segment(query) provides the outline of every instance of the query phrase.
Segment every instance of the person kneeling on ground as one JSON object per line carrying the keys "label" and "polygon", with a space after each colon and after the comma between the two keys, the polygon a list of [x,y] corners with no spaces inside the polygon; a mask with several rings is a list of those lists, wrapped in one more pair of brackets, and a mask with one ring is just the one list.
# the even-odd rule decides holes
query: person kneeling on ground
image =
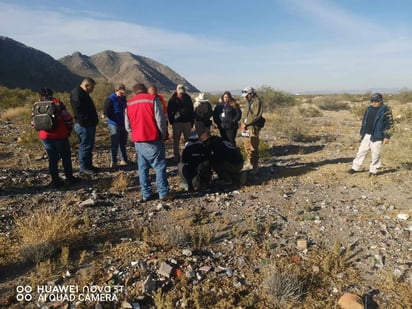
{"label": "person kneeling on ground", "polygon": [[178,172],[180,176],[181,180],[181,187],[186,190],[202,191],[207,188],[211,180],[212,173],[209,159],[208,150],[202,142],[195,136],[191,136],[186,144],[182,152],[181,160],[178,164]]}
{"label": "person kneeling on ground", "polygon": [[245,181],[242,176],[241,172],[244,162],[243,157],[239,149],[229,142],[218,136],[212,136],[208,130],[199,135],[199,139],[201,140],[208,150],[211,166],[218,176],[220,185],[243,185]]}

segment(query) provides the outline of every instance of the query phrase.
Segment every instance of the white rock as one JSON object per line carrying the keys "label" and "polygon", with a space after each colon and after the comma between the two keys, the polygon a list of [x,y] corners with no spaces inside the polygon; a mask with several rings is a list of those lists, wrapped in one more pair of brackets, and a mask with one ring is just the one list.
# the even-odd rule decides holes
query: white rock
{"label": "white rock", "polygon": [[403,220],[408,220],[410,216],[409,215],[404,213],[401,213],[397,215],[397,218]]}

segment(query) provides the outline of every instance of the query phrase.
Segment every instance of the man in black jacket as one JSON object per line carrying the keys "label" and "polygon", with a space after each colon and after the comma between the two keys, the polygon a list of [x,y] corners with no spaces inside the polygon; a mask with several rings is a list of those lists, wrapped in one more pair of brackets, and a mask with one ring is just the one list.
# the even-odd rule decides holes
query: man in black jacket
{"label": "man in black jacket", "polygon": [[194,122],[194,107],[193,102],[191,98],[187,93],[184,85],[178,85],[175,92],[169,100],[167,108],[169,121],[172,126],[173,130],[173,143],[174,157],[173,161],[177,164],[180,160],[180,138],[183,133],[185,143],[187,142],[190,136],[191,132]]}
{"label": "man in black jacket", "polygon": [[85,78],[80,85],[80,86],[73,89],[70,95],[70,103],[72,107],[75,121],[74,129],[79,139],[79,159],[80,171],[81,173],[90,174],[98,172],[98,168],[93,166],[92,157],[92,153],[95,142],[96,127],[98,123],[98,115],[93,101],[89,94],[93,92],[96,82],[90,78]]}
{"label": "man in black jacket", "polygon": [[244,185],[245,181],[241,171],[243,167],[244,160],[239,148],[238,148],[231,143],[218,136],[211,135],[209,131],[199,134],[199,138],[207,148],[211,167],[217,173],[220,185]]}

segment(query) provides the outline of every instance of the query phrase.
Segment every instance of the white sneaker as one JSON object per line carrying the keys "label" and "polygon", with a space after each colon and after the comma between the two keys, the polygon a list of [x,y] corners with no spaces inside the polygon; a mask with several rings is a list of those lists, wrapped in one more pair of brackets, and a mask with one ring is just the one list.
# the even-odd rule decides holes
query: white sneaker
{"label": "white sneaker", "polygon": [[245,163],[242,170],[246,170],[244,171],[248,170],[251,170],[253,167],[251,163],[250,162],[246,162],[248,163]]}
{"label": "white sneaker", "polygon": [[119,165],[124,166],[129,164],[125,161],[125,160],[121,160],[119,164]]}

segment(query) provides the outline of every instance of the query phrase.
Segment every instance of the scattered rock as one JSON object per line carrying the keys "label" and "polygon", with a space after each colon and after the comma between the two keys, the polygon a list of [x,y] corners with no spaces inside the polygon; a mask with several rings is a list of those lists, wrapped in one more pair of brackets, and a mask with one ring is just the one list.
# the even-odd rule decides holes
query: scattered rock
{"label": "scattered rock", "polygon": [[346,294],[345,294],[339,299],[338,304],[343,309],[364,309],[364,306],[361,298],[358,296],[354,294],[350,294],[348,293]]}

